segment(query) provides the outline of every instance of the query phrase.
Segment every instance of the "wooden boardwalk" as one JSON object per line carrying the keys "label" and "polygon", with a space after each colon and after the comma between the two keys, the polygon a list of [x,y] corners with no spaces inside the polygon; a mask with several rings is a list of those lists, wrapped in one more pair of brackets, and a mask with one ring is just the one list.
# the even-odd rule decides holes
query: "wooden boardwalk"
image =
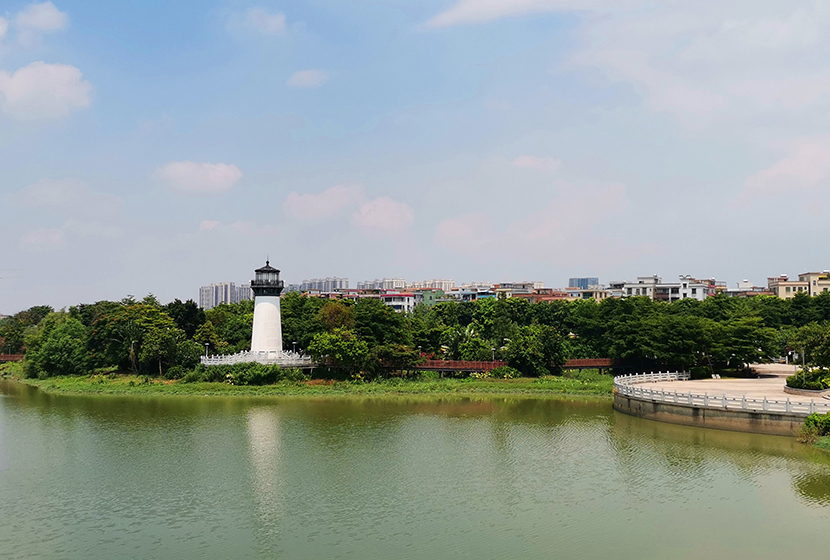
{"label": "wooden boardwalk", "polygon": [[11,362],[21,361],[25,355],[21,354],[0,354],[0,363]]}

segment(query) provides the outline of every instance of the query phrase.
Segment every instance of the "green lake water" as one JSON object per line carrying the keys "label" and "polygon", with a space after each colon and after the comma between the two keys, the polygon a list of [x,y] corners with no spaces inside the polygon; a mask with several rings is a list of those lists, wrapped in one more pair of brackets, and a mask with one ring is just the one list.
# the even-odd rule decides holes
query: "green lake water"
{"label": "green lake water", "polygon": [[711,559],[807,557],[826,558],[830,547],[830,455],[785,438],[687,428],[631,418],[614,412],[608,401],[529,398],[353,398],[320,400],[298,399],[91,397],[54,396],[0,379],[0,559],[217,558],[349,559]]}

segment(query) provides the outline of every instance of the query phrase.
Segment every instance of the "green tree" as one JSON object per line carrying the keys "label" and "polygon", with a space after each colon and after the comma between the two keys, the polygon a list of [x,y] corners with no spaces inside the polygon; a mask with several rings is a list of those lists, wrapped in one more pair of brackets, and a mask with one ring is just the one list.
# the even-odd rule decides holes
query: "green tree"
{"label": "green tree", "polygon": [[198,327],[193,337],[193,341],[200,345],[200,348],[204,348],[206,343],[208,346],[208,350],[215,353],[227,347],[227,342],[221,340],[217,334],[212,322],[211,321],[207,321]]}
{"label": "green tree", "polygon": [[354,317],[355,331],[360,338],[371,346],[390,343],[409,344],[410,340],[409,333],[405,330],[403,316],[379,300],[372,298],[364,298],[358,300],[354,307]]}
{"label": "green tree", "polygon": [[26,374],[31,377],[49,377],[59,375],[79,375],[88,373],[89,367],[89,360],[86,346],[88,333],[86,327],[79,321],[70,317],[65,312],[51,314],[44,319],[36,332],[32,333],[27,340],[28,348],[26,358]]}
{"label": "green tree", "polygon": [[205,313],[192,299],[182,303],[178,298],[164,306],[164,310],[174,321],[177,327],[182,330],[187,338],[192,338],[200,326],[205,323],[206,319]]}
{"label": "green tree", "polygon": [[339,328],[331,332],[322,332],[315,335],[307,349],[309,354],[315,361],[328,364],[335,367],[339,367],[349,372],[355,373],[361,371],[365,364],[369,354],[369,345],[365,341],[360,339],[355,332]]}

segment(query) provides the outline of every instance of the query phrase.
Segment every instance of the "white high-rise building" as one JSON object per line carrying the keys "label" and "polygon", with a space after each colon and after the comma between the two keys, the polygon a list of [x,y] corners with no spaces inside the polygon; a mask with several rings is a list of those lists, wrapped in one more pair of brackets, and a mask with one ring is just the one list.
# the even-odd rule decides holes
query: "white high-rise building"
{"label": "white high-rise building", "polygon": [[317,278],[308,280],[304,280],[300,286],[298,291],[308,291],[312,290],[324,292],[334,292],[340,290],[347,290],[349,287],[349,278],[330,277],[325,278]]}
{"label": "white high-rise building", "polygon": [[372,281],[368,281],[358,282],[357,289],[363,289],[390,290],[399,290],[406,289],[407,283],[405,279],[401,278],[384,278],[382,279],[376,279]]}
{"label": "white high-rise building", "polygon": [[199,294],[199,307],[205,310],[211,309],[221,304],[231,304],[253,299],[251,289],[249,284],[244,284],[237,286],[232,282],[223,282],[200,287]]}

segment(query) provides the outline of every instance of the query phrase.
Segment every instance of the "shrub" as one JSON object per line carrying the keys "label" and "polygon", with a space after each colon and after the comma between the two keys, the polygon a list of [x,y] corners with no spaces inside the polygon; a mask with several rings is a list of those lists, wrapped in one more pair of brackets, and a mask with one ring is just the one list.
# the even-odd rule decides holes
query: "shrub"
{"label": "shrub", "polygon": [[185,370],[181,365],[177,365],[168,369],[164,374],[164,379],[181,379],[185,374]]}
{"label": "shrub", "polygon": [[792,388],[812,390],[821,390],[830,388],[830,370],[823,368],[816,368],[812,369],[807,369],[794,375],[788,377],[786,381],[787,386]]}
{"label": "shrub", "polygon": [[813,443],[821,437],[830,435],[830,413],[821,414],[817,413],[813,413],[807,417],[799,435],[798,440],[802,442]]}
{"label": "shrub", "polygon": [[490,371],[490,375],[495,378],[511,379],[520,377],[521,373],[516,369],[509,366],[500,366]]}
{"label": "shrub", "polygon": [[474,371],[469,374],[470,379],[486,379],[491,377],[491,375],[489,371],[484,371],[478,372]]}
{"label": "shrub", "polygon": [[183,376],[183,382],[226,382],[233,385],[265,385],[272,384],[282,381],[299,381],[306,380],[307,376],[301,370],[293,368],[282,369],[277,365],[267,365],[254,362],[248,362],[230,365],[221,365],[206,367],[200,364],[192,371]]}

